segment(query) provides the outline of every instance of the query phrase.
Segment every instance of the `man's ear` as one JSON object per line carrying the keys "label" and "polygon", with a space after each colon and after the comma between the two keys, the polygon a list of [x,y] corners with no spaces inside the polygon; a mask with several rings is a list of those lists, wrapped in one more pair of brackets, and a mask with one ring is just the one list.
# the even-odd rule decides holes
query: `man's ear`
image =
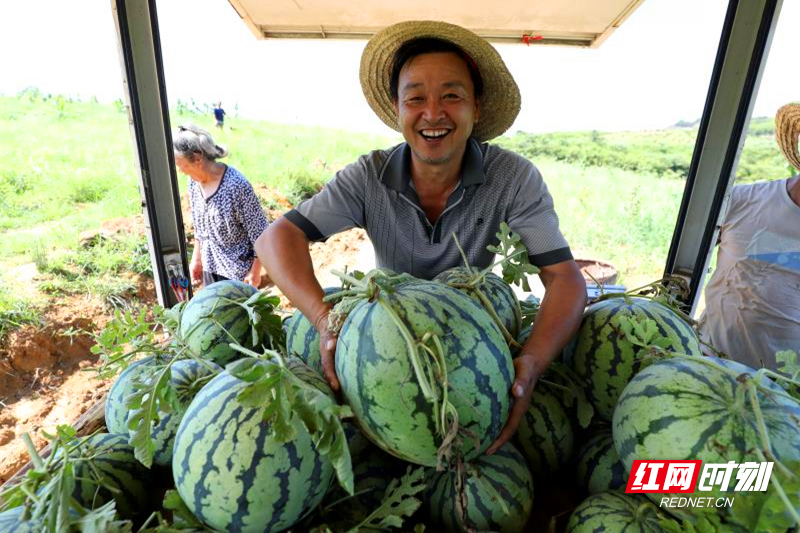
{"label": "man's ear", "polygon": [[476,99],[475,104],[475,118],[474,122],[476,125],[479,121],[481,112],[480,100]]}

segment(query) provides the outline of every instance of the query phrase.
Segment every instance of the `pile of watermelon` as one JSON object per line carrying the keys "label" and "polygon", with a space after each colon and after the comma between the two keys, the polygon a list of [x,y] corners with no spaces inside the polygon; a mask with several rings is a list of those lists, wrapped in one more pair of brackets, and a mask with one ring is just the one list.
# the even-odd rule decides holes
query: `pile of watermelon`
{"label": "pile of watermelon", "polygon": [[[609,531],[756,530],[766,524],[793,524],[791,511],[775,504],[776,493],[737,495],[748,512],[662,508],[658,494],[625,494],[634,459],[699,459],[716,463],[758,461],[766,454],[791,472],[778,474],[794,508],[800,508],[800,469],[800,402],[774,379],[737,363],[704,355],[693,327],[662,298],[626,295],[604,298],[588,307],[574,339],[540,379],[515,438],[490,456],[484,453],[501,432],[512,404],[513,361],[536,322],[531,302],[521,303],[501,277],[459,268],[428,281],[379,269],[363,275],[342,275],[343,286],[326,289],[339,333],[335,363],[342,393],[335,395],[322,377],[318,333],[299,310],[282,319],[277,299],[236,281],[222,281],[209,286],[172,314],[171,339],[161,349],[130,360],[106,397],[106,433],[93,436],[82,449],[92,450],[97,467],[74,487],[69,516],[84,517],[112,505],[117,519],[178,529],[237,531],[443,530],[448,531]],[[50,519],[28,502],[0,513],[0,531],[37,530]]]}

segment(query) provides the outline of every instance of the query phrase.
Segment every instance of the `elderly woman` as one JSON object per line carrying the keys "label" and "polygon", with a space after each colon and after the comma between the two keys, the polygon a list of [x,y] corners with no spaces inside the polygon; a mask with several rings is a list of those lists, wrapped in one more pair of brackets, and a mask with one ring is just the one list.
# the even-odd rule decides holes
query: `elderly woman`
{"label": "elderly woman", "polygon": [[192,281],[202,281],[203,285],[226,279],[242,280],[256,287],[261,283],[261,265],[254,252],[254,242],[269,224],[251,185],[237,169],[217,161],[227,155],[227,149],[215,144],[208,132],[193,125],[179,126],[173,144],[177,168],[190,177],[188,190],[196,241],[190,265]]}

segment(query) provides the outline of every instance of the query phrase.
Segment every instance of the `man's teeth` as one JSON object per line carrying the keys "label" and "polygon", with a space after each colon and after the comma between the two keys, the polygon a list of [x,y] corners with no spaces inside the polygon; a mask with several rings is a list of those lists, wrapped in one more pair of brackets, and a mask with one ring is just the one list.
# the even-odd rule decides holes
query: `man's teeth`
{"label": "man's teeth", "polygon": [[420,132],[424,137],[431,138],[436,138],[441,137],[447,134],[450,131],[446,129],[440,129],[436,130],[424,130]]}

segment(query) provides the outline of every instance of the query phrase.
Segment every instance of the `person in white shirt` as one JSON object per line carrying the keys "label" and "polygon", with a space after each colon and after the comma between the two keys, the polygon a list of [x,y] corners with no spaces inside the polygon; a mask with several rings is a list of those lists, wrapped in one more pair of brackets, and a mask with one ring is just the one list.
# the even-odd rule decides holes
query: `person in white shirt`
{"label": "person in white shirt", "polygon": [[[734,186],[731,193],[729,207],[719,233],[717,266],[705,290],[706,309],[700,319],[700,332],[705,341],[730,358],[754,368],[766,367],[772,369],[776,367],[776,351],[791,350],[800,353],[800,174],[791,178]],[[776,116],[776,136],[779,146],[792,167],[800,170],[800,151],[797,146],[800,133],[800,104],[789,104],[779,109]]]}

